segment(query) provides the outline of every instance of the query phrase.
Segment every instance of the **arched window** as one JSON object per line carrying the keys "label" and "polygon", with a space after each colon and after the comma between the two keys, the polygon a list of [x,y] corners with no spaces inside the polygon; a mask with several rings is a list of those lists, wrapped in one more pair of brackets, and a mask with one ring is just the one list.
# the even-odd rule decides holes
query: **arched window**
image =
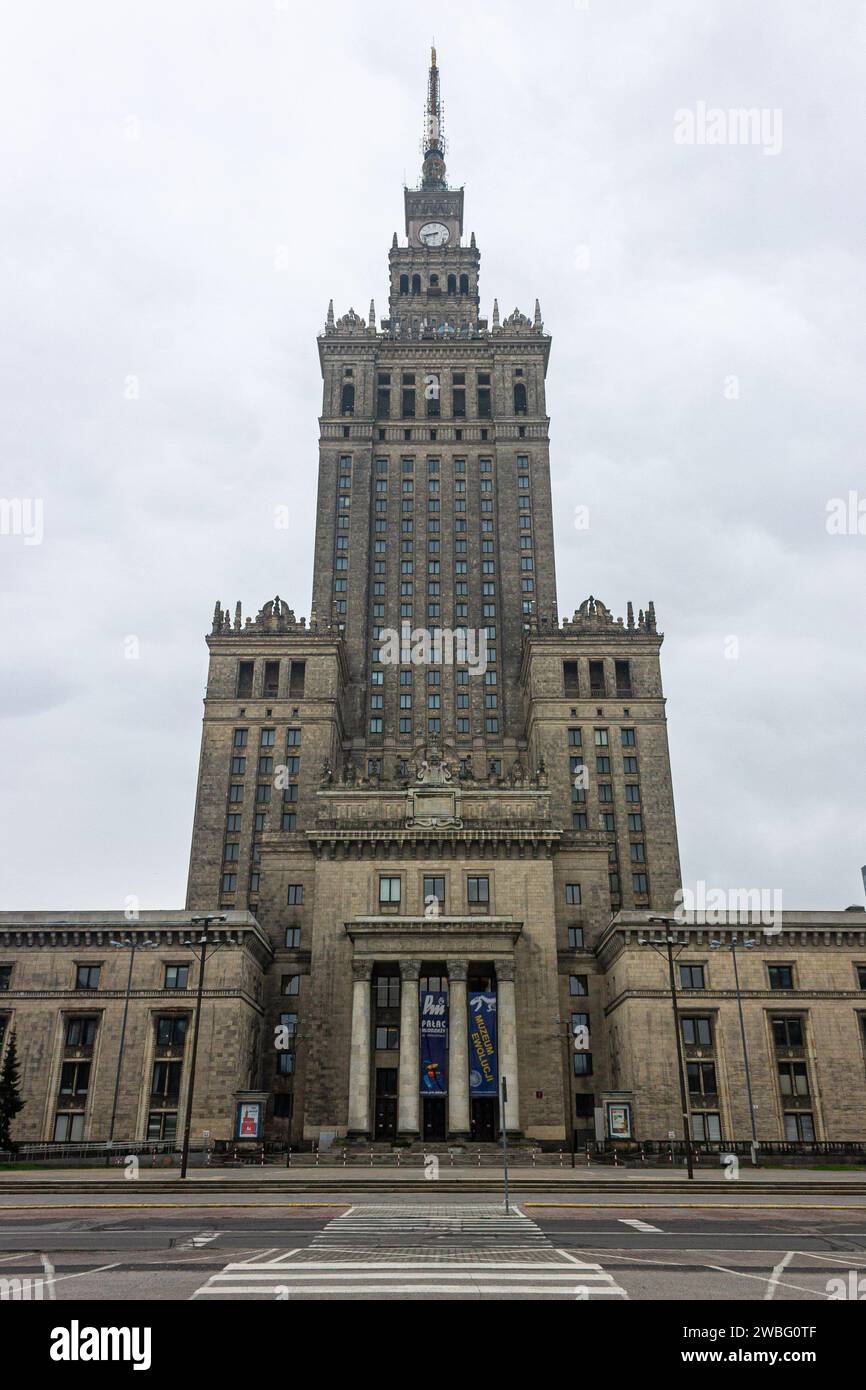
{"label": "arched window", "polygon": [[450,294],[457,294],[457,278],[455,274],[449,274],[447,280],[447,292]]}
{"label": "arched window", "polygon": [[527,402],[526,387],[523,382],[518,382],[514,384],[514,412],[516,415],[521,414],[525,415],[527,412]]}
{"label": "arched window", "polygon": [[430,279],[430,286],[433,288],[439,288],[439,278],[438,274],[431,274]]}
{"label": "arched window", "polygon": [[399,284],[399,290],[400,294],[408,294],[409,290],[409,278],[408,274],[401,274]]}
{"label": "arched window", "polygon": [[469,278],[468,274],[461,274],[459,284],[460,294],[469,294]]}
{"label": "arched window", "polygon": [[354,411],[355,393],[355,389],[354,385],[350,383],[345,383],[342,388],[341,411],[342,415],[353,415]]}
{"label": "arched window", "polygon": [[420,274],[414,274],[412,277],[411,289],[413,294],[419,294],[421,291],[421,279]]}

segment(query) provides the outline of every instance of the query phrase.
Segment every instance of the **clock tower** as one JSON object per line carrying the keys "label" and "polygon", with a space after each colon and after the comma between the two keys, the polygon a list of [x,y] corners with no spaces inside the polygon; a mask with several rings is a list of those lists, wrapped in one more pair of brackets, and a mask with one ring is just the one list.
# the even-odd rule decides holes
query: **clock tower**
{"label": "clock tower", "polygon": [[438,68],[435,47],[431,52],[423,147],[424,155],[420,187],[404,189],[406,246],[401,247],[394,242],[390,256],[390,305],[392,322],[404,333],[435,315],[437,328],[443,317],[456,328],[461,323],[466,331],[477,324],[479,254],[472,239],[470,247],[462,246],[464,189],[449,189],[446,179],[445,144]]}

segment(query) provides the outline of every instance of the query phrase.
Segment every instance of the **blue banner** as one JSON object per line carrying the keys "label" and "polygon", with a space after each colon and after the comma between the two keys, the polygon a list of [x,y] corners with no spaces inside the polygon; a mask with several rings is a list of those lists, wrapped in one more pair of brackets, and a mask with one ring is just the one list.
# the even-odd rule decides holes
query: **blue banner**
{"label": "blue banner", "polygon": [[447,1095],[447,1029],[448,1023],[447,994],[443,992],[424,992],[421,996],[420,1021],[420,1089],[422,1094],[443,1096]]}
{"label": "blue banner", "polygon": [[496,1096],[498,1091],[497,1029],[496,995],[492,993],[475,993],[469,997],[469,1052],[470,1098]]}

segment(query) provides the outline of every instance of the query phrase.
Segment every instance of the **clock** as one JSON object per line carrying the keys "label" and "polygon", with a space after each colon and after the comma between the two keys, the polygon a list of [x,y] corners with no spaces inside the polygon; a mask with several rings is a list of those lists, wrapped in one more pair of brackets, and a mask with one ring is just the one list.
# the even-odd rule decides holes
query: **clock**
{"label": "clock", "polygon": [[446,225],[436,222],[429,222],[420,227],[418,234],[419,239],[426,247],[437,248],[446,245],[450,239],[450,231]]}

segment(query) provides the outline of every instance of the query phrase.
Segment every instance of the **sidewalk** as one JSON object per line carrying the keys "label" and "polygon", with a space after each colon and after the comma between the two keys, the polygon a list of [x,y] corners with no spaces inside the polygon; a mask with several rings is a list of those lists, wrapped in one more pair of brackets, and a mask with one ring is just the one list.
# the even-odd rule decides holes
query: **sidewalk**
{"label": "sidewalk", "polygon": [[[806,1169],[761,1169],[741,1163],[738,1180],[726,1180],[724,1167],[697,1169],[691,1185],[685,1169],[626,1168],[584,1164],[573,1169],[569,1166],[517,1167],[509,1170],[513,1182],[541,1187],[618,1185],[646,1190],[665,1186],[719,1184],[731,1189],[750,1185],[785,1188],[799,1185],[820,1188],[847,1187],[866,1191],[866,1171],[826,1171]],[[349,1185],[418,1183],[426,1181],[423,1163],[392,1165],[330,1164],[280,1167],[270,1165],[229,1168],[191,1168],[185,1182],[181,1183],[178,1167],[155,1169],[139,1166],[136,1181],[151,1185],[236,1187],[264,1185],[277,1187]],[[123,1167],[87,1168],[0,1170],[0,1192],[12,1186],[38,1185],[50,1189],[53,1185],[74,1186],[81,1190],[108,1185],[129,1186]],[[502,1168],[494,1165],[450,1167],[445,1156],[439,1160],[439,1179],[461,1184],[493,1186],[502,1181]]]}

